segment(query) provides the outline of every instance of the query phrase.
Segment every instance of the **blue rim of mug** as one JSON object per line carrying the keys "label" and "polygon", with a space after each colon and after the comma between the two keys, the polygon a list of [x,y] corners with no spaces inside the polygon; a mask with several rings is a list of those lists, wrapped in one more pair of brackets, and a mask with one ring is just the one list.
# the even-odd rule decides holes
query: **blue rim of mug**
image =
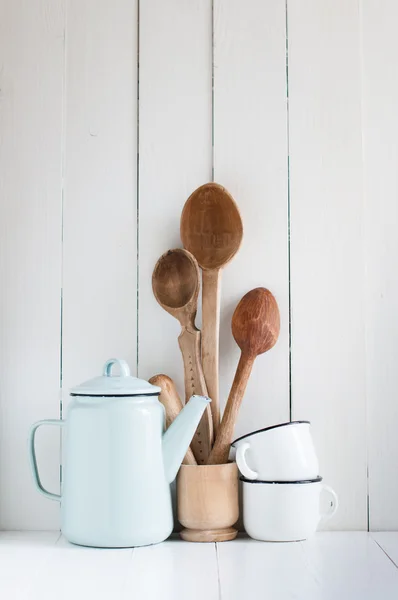
{"label": "blue rim of mug", "polygon": [[231,443],[231,446],[234,446],[234,444],[243,439],[250,436],[263,432],[268,431],[273,429],[290,425],[301,424],[310,424],[310,421],[304,420],[300,420],[298,421],[292,421],[278,424],[257,430],[251,432],[243,435],[236,439]]}
{"label": "blue rim of mug", "polygon": [[323,479],[320,475],[316,478],[307,480],[287,481],[276,481],[252,480],[248,479],[243,476],[239,476],[239,480],[245,483],[258,484],[303,484],[318,483],[322,481]]}

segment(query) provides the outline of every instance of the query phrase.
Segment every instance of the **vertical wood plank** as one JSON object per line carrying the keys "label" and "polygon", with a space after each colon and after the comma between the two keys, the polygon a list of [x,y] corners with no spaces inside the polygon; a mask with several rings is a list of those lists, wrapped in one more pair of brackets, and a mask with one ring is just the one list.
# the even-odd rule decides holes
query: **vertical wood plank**
{"label": "vertical wood plank", "polygon": [[293,419],[311,419],[323,477],[336,490],[340,498],[340,509],[330,526],[336,529],[363,529],[367,527],[367,483],[364,304],[362,163],[359,31],[358,0],[288,0],[288,31],[290,158],[292,341],[292,391]]}
{"label": "vertical wood plank", "polygon": [[397,115],[398,93],[398,76],[396,66],[398,43],[396,35],[396,24],[398,16],[398,5],[391,0],[380,3],[373,0],[362,0],[363,102],[364,170],[366,216],[365,225],[365,254],[367,274],[366,290],[367,310],[367,374],[369,466],[370,528],[374,530],[398,529],[398,481],[396,469],[398,460],[398,438],[397,434],[398,412],[397,392],[398,386],[398,348],[397,344],[398,328],[397,313],[398,295],[397,272],[398,241],[396,232],[398,224],[398,174],[397,170],[398,152],[398,120]]}
{"label": "vertical wood plank", "polygon": [[135,373],[136,353],[136,183],[137,57],[137,0],[117,0],[111,2],[88,0],[68,0],[66,124],[66,179],[63,229],[64,243],[63,310],[63,385],[66,394],[70,386],[99,374],[104,361],[111,356],[126,358]]}
{"label": "vertical wood plank", "polygon": [[220,346],[220,403],[223,407],[228,396],[239,357],[239,350],[231,335],[231,316],[240,298],[250,289],[260,286],[268,287],[277,299],[281,313],[281,334],[277,345],[269,353],[257,359],[239,416],[235,432],[236,436],[261,427],[289,419],[289,323],[287,134],[285,1],[264,2],[260,0],[214,0],[214,180],[225,186],[237,201],[243,218],[244,236],[242,247],[236,257],[225,269],[222,276],[221,335]]}
{"label": "vertical wood plank", "polygon": [[180,329],[179,323],[158,305],[153,295],[151,283],[152,271],[159,256],[168,249],[181,246],[179,233],[180,215],[185,201],[194,189],[211,178],[211,0],[193,0],[188,3],[183,0],[146,0],[140,4],[139,164],[139,376],[146,378],[162,371],[174,379],[183,399],[183,366],[177,340]]}
{"label": "vertical wood plank", "polygon": [[[0,1],[0,6],[0,333],[0,529],[49,529],[58,525],[58,505],[47,501],[35,491],[29,469],[26,442],[29,427],[34,420],[59,416],[60,348],[61,227],[62,187],[61,161],[62,153],[62,109],[64,66],[64,0]],[[55,491],[59,486],[59,437],[54,431],[41,434],[38,440],[38,458],[44,485]]]}

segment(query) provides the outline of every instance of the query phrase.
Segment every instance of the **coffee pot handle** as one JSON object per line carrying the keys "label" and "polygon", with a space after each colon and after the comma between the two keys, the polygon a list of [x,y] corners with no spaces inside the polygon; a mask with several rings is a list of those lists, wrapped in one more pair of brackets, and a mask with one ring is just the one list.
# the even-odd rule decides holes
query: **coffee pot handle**
{"label": "coffee pot handle", "polygon": [[246,461],[246,451],[250,448],[250,444],[246,442],[238,446],[236,453],[236,461],[239,469],[243,476],[248,479],[255,480],[258,478],[258,473],[249,467]]}
{"label": "coffee pot handle", "polygon": [[37,462],[35,447],[35,440],[36,432],[39,427],[43,425],[47,425],[58,426],[62,427],[65,423],[65,421],[57,420],[42,420],[35,423],[31,428],[29,436],[29,455],[31,467],[35,485],[39,492],[49,499],[60,501],[61,499],[61,495],[49,492],[43,486],[40,479]]}
{"label": "coffee pot handle", "polygon": [[324,491],[328,493],[332,498],[330,502],[329,508],[326,511],[321,514],[321,521],[323,522],[330,519],[336,512],[338,508],[338,497],[335,491],[330,487],[324,484],[322,486],[322,491]]}

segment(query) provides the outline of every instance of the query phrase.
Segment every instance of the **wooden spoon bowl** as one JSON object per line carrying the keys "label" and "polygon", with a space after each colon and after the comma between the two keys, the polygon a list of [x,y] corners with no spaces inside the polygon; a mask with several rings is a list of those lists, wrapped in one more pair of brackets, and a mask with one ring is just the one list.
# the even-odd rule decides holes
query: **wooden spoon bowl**
{"label": "wooden spoon bowl", "polygon": [[[184,365],[185,400],[188,401],[193,394],[208,396],[200,355],[201,334],[195,325],[195,321],[200,281],[200,273],[198,264],[194,256],[184,249],[174,249],[167,252],[161,256],[155,266],[152,278],[152,286],[155,297],[160,305],[181,323],[181,331],[178,340],[183,359]],[[204,464],[209,456],[213,441],[213,431],[211,413],[211,408],[207,406],[191,444],[194,455],[199,464]]]}
{"label": "wooden spoon bowl", "polygon": [[278,338],[280,329],[280,315],[277,303],[273,295],[266,288],[256,288],[247,293],[241,300],[236,308],[232,318],[232,331],[234,338],[241,350],[241,354],[234,380],[214,446],[208,460],[208,464],[222,464],[227,462],[231,443],[236,421],[239,410],[251,372],[255,358],[259,355],[268,351],[274,346]]}
{"label": "wooden spoon bowl", "polygon": [[180,321],[181,325],[187,326],[192,324],[195,318],[197,309],[197,302],[199,291],[200,273],[198,265],[194,257],[187,250],[181,249],[174,249],[168,251],[161,256],[157,262],[153,271],[152,282],[153,291],[156,299],[162,307]]}
{"label": "wooden spoon bowl", "polygon": [[274,297],[270,291],[265,288],[261,287],[252,290],[245,295],[241,300],[235,310],[232,319],[232,333],[235,340],[242,352],[249,356],[256,356],[266,352],[272,348],[278,340],[280,329],[280,315],[278,306]]}
{"label": "wooden spoon bowl", "polygon": [[182,212],[180,228],[181,239],[184,246],[194,255],[203,271],[202,312],[202,355],[203,369],[209,395],[212,400],[211,407],[214,428],[217,432],[220,420],[219,403],[219,376],[218,371],[219,349],[220,279],[221,270],[234,256],[240,247],[243,235],[243,225],[239,210],[233,198],[224,187],[216,183],[207,183],[194,191],[186,202]]}
{"label": "wooden spoon bowl", "polygon": [[242,220],[237,206],[233,198],[224,187],[216,183],[207,183],[194,191],[186,202],[182,211],[180,232],[183,245],[194,255],[201,268],[205,270],[219,269],[225,266],[234,256],[239,249],[242,241],[243,233]]}

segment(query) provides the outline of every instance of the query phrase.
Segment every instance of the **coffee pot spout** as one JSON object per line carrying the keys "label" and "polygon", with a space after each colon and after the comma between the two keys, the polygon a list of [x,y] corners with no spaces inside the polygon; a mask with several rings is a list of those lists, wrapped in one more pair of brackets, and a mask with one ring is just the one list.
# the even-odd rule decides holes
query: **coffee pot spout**
{"label": "coffee pot spout", "polygon": [[179,468],[186,453],[202,416],[207,406],[210,402],[210,398],[194,394],[164,434],[162,443],[163,449],[163,457],[166,479],[170,484],[175,478]]}

